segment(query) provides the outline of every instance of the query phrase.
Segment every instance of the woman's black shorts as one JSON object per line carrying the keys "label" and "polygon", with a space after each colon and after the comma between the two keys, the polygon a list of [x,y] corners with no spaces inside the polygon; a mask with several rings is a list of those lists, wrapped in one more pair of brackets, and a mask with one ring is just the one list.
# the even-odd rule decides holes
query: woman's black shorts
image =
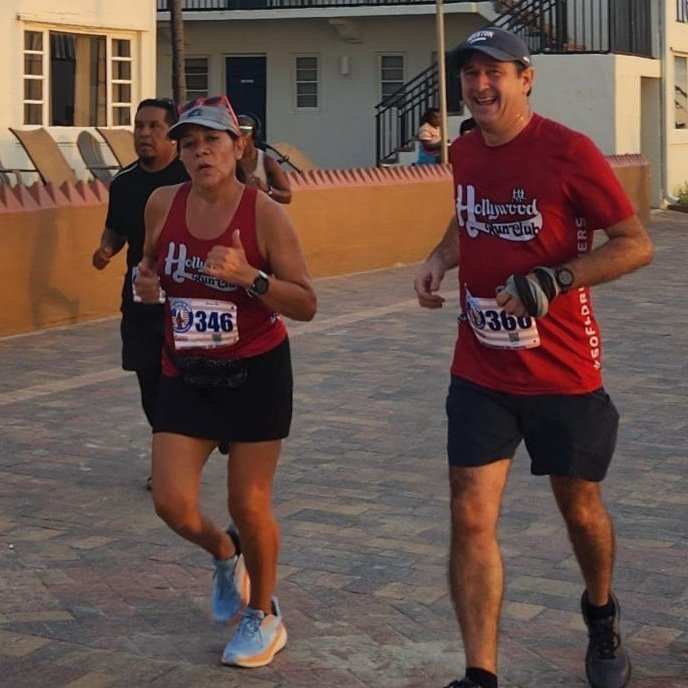
{"label": "woman's black shorts", "polygon": [[182,378],[162,377],[158,404],[153,433],[166,432],[219,441],[254,442],[282,439],[288,436],[292,417],[293,380],[289,342],[286,338],[280,345],[265,354],[245,359],[247,370],[246,380],[237,388],[219,387],[198,387],[187,384]]}

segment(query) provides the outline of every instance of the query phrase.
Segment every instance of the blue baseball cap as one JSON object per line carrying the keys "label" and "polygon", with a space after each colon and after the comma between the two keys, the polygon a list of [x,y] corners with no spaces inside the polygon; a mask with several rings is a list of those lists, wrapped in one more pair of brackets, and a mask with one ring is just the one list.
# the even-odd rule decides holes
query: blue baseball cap
{"label": "blue baseball cap", "polygon": [[483,53],[500,62],[517,62],[526,67],[531,67],[531,57],[527,46],[519,37],[512,33],[498,28],[491,27],[474,32],[462,43],[453,50],[450,56],[452,66],[459,71],[470,53],[474,51]]}

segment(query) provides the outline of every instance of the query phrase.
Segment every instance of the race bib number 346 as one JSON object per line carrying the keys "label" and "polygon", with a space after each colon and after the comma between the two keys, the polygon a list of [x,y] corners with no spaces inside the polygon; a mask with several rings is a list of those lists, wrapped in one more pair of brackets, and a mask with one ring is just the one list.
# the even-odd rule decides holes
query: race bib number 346
{"label": "race bib number 346", "polygon": [[169,303],[175,349],[178,350],[192,348],[209,348],[234,344],[240,339],[237,324],[237,305],[231,302],[200,299],[169,298]]}
{"label": "race bib number 346", "polygon": [[466,314],[470,325],[476,337],[481,344],[493,348],[516,350],[534,348],[540,346],[540,337],[535,320],[529,316],[517,317],[509,314],[497,304],[496,299],[474,297],[466,290]]}

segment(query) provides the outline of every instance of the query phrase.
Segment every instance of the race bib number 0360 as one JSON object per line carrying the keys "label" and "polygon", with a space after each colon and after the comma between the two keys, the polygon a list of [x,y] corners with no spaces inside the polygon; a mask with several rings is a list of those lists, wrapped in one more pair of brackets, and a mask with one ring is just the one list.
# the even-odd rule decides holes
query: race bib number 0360
{"label": "race bib number 0360", "polygon": [[237,305],[231,302],[200,299],[169,298],[169,302],[173,336],[176,350],[192,348],[209,348],[234,344],[240,339],[237,324]]}
{"label": "race bib number 0360", "polygon": [[525,349],[538,347],[540,343],[540,337],[535,320],[528,316],[518,317],[506,313],[497,303],[495,299],[474,297],[466,290],[466,313],[468,321],[476,337],[480,343],[491,348],[508,349]]}

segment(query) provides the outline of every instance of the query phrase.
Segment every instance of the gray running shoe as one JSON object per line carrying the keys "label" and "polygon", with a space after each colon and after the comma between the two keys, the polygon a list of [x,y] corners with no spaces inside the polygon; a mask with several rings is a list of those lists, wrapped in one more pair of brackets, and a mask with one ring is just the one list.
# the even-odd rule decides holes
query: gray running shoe
{"label": "gray running shoe", "polygon": [[589,619],[586,613],[588,606],[587,595],[584,591],[581,601],[581,608],[584,620],[588,629],[589,641],[585,660],[586,674],[591,688],[624,688],[628,685],[631,675],[631,662],[627,651],[623,645],[620,632],[620,606],[618,600],[614,594],[610,592],[610,597],[614,605],[615,613],[611,616],[600,619]]}

